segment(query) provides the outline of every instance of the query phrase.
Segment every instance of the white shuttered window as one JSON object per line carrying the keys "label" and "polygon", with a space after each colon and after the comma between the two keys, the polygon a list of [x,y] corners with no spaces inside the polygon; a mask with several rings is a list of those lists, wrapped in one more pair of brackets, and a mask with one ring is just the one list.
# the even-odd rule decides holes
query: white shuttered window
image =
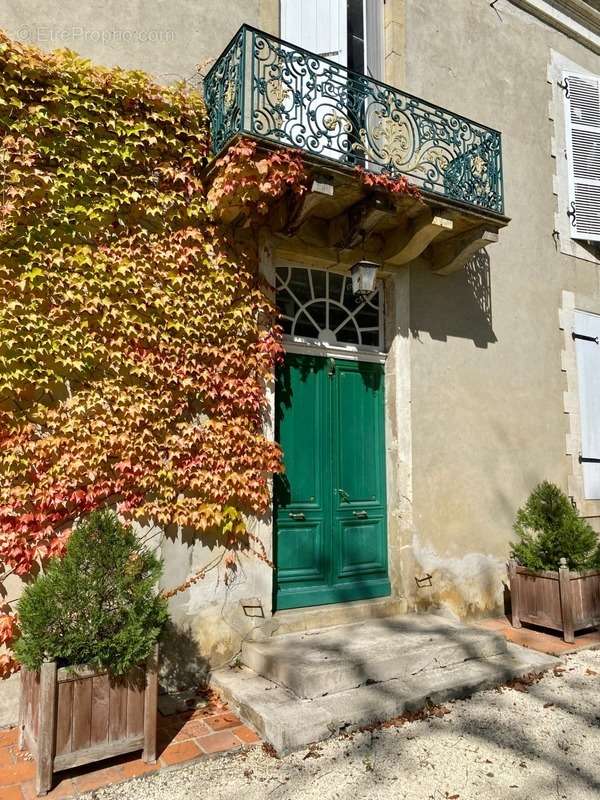
{"label": "white shuttered window", "polygon": [[[281,0],[281,38],[305,49],[335,61],[344,66],[348,66],[377,80],[384,80],[384,0],[315,0]],[[361,65],[352,64],[349,24],[350,17],[355,20],[357,13],[360,19],[358,38],[363,51],[358,59]]]}
{"label": "white shuttered window", "polygon": [[293,44],[347,66],[347,27],[346,0],[296,0],[281,0],[281,38]]}
{"label": "white shuttered window", "polygon": [[385,77],[384,58],[384,15],[383,0],[366,0],[365,7],[366,51],[366,74],[370,77],[383,82]]}
{"label": "white shuttered window", "polygon": [[565,88],[565,111],[567,156],[569,177],[569,215],[571,222],[571,234],[573,238],[591,241],[600,241],[600,77],[596,76],[567,72],[562,75]]}
{"label": "white shuttered window", "polygon": [[600,498],[600,343],[600,316],[585,312],[575,311],[574,337],[577,363],[581,432],[580,455],[584,481],[584,495],[586,499],[595,500]]}

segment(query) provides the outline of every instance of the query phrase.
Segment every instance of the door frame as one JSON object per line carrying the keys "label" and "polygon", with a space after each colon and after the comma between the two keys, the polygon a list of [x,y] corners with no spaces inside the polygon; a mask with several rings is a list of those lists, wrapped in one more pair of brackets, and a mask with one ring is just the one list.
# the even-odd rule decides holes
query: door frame
{"label": "door frame", "polygon": [[[388,382],[386,366],[388,355],[385,349],[367,345],[331,344],[298,336],[284,335],[282,344],[285,353],[360,362],[381,364],[383,374],[383,422],[384,440],[383,479],[386,559],[388,582],[391,590],[384,595],[376,594],[359,602],[368,602],[372,600],[393,597],[394,589],[391,572],[390,523],[390,474],[387,442],[390,432],[387,395],[388,389]],[[316,270],[348,276],[348,271],[342,267],[329,269],[294,261],[287,258],[275,258],[272,262],[272,273],[276,273],[277,267],[294,267],[299,269]],[[386,343],[386,318],[385,314],[386,288],[384,280],[378,280],[377,285],[380,293],[379,312],[380,342],[384,347]],[[273,525],[272,529],[274,569],[273,574],[272,597],[273,609],[277,612],[276,602],[277,592],[276,569],[276,499],[273,493]],[[352,602],[352,598],[342,599],[318,608],[329,608]],[[273,391],[273,434],[275,434],[275,394]],[[298,610],[312,607],[299,605]],[[272,285],[276,285],[277,280],[273,280]]]}
{"label": "door frame", "polygon": [[[383,360],[386,398],[385,408],[388,569],[391,586],[391,596],[385,600],[398,613],[406,613],[414,593],[409,577],[415,573],[414,547],[416,542],[413,513],[411,375],[410,271],[403,268],[383,275],[384,309],[384,353],[378,357]],[[265,227],[258,234],[258,270],[266,285],[271,287],[269,297],[275,302],[276,266],[283,263],[312,268],[330,266],[326,260],[311,257],[288,241],[277,238]],[[255,578],[256,594],[252,600],[259,603],[267,620],[273,615],[273,569],[271,564],[257,567]],[[274,539],[274,517],[272,501],[267,512],[254,520],[254,531],[264,546],[268,557],[272,559]],[[315,629],[335,622],[341,613],[353,615],[355,604],[323,606],[306,618]],[[274,440],[275,404],[275,369],[266,387],[267,411],[262,432],[268,440]],[[273,477],[268,479],[272,498]],[[346,354],[350,358],[358,358],[359,354]],[[286,343],[286,347],[303,346]]]}

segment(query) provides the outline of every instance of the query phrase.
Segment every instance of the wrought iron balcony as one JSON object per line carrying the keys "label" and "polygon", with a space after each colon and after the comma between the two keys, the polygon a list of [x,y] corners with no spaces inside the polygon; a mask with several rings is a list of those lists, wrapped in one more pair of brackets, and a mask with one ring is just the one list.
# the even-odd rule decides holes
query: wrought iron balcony
{"label": "wrought iron balcony", "polygon": [[424,191],[502,215],[504,211],[502,176],[501,136],[499,132],[367,77],[353,72],[335,63],[248,26],[243,25],[205,78],[205,96],[209,112],[212,154],[218,155],[236,135],[246,135],[277,145],[300,148],[308,154],[352,167],[360,165],[369,171],[405,176]]}

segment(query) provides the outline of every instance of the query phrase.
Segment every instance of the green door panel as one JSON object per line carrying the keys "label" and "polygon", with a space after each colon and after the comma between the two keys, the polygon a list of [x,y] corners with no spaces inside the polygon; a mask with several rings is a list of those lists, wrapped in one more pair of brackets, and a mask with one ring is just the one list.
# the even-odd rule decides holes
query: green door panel
{"label": "green door panel", "polygon": [[275,605],[277,609],[292,608],[384,596],[388,594],[385,478],[384,391],[383,368],[379,365],[288,354],[277,374],[276,393],[276,435],[283,448],[285,473],[275,479],[275,554],[276,572]]}
{"label": "green door panel", "polygon": [[278,369],[276,389],[277,415],[276,424],[276,434],[278,441],[285,444],[285,474],[278,477],[278,501],[290,511],[322,511],[327,451],[327,432],[323,426],[323,421],[327,416],[326,371],[323,359],[287,355],[284,365]]}
{"label": "green door panel", "polygon": [[329,574],[329,554],[325,534],[328,505],[326,470],[328,445],[327,434],[322,422],[327,416],[327,385],[323,359],[288,356],[277,374],[276,395],[277,408],[276,423],[276,437],[285,447],[285,473],[275,477],[276,519],[277,582],[282,586],[282,592],[304,590],[308,587],[326,585]]}
{"label": "green door panel", "polygon": [[333,437],[335,448],[333,463],[333,478],[335,486],[333,516],[338,551],[334,560],[337,582],[356,581],[358,590],[361,580],[381,578],[387,586],[386,496],[385,487],[384,374],[382,365],[360,362],[346,361],[336,364],[336,378],[334,390]]}
{"label": "green door panel", "polygon": [[347,361],[336,364],[333,423],[335,448],[334,461],[336,488],[343,491],[336,493],[336,505],[340,512],[355,510],[366,507],[383,507],[385,503],[385,471],[383,397],[383,370],[382,365]]}
{"label": "green door panel", "polygon": [[338,571],[337,577],[339,581],[367,575],[383,574],[387,578],[387,559],[385,529],[385,522],[384,518],[374,519],[370,518],[363,520],[340,520],[338,524],[339,535]]}
{"label": "green door panel", "polygon": [[283,521],[278,523],[278,554],[277,565],[278,579],[281,584],[294,584],[298,582],[314,582],[321,583],[326,580],[326,556],[324,550],[324,539],[322,522],[318,521],[292,524],[287,524]]}

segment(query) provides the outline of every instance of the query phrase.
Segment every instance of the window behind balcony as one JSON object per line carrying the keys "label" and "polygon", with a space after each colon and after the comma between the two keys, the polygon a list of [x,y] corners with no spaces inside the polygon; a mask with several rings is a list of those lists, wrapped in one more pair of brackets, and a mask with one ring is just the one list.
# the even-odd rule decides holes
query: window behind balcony
{"label": "window behind balcony", "polygon": [[365,51],[366,47],[365,22],[365,4],[364,0],[347,0],[347,38],[348,68],[356,72],[361,73],[365,73]]}
{"label": "window behind balcony", "polygon": [[383,0],[281,0],[281,38],[307,50],[334,61],[356,72],[365,74],[380,81],[384,79],[383,60]]}

